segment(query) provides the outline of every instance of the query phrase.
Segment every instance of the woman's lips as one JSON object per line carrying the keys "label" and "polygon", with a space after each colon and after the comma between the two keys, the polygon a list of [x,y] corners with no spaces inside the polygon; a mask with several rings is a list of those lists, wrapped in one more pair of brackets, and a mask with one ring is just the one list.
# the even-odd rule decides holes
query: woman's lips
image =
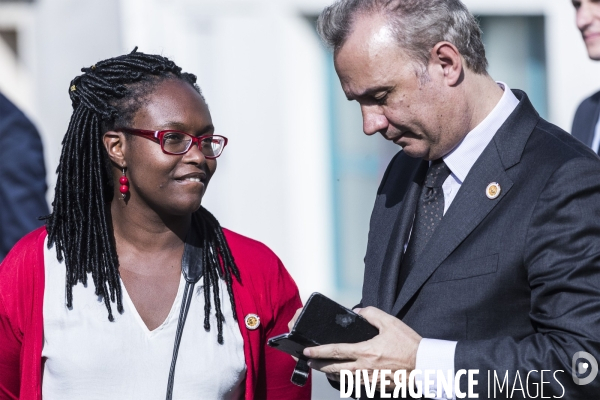
{"label": "woman's lips", "polygon": [[199,178],[194,178],[190,177],[188,178],[179,179],[179,181],[184,181],[197,182],[199,183],[203,181]]}
{"label": "woman's lips", "polygon": [[206,180],[206,175],[207,174],[203,173],[193,172],[195,173],[189,173],[175,178],[175,180],[179,183],[204,183]]}

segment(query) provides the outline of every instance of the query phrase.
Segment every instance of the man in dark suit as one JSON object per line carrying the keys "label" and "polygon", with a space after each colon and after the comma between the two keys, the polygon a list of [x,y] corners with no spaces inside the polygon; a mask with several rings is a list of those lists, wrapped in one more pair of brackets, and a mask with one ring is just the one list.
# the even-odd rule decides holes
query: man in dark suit
{"label": "man in dark suit", "polygon": [[[311,366],[338,380],[340,370],[401,370],[419,372],[416,385],[427,397],[458,398],[468,393],[466,376],[448,391],[436,371],[453,378],[460,370],[476,370],[471,390],[481,398],[553,397],[572,399],[595,399],[600,391],[593,360],[600,360],[600,160],[588,148],[557,127],[541,119],[523,91],[511,91],[504,83],[494,81],[486,72],[487,63],[476,20],[459,0],[342,0],[324,10],[317,23],[323,40],[333,48],[336,71],[348,100],[356,100],[361,106],[365,134],[379,133],[403,148],[389,164],[380,186],[371,218],[360,313],[380,330],[377,338],[357,344],[334,344],[305,349]],[[434,375],[423,378],[426,370],[434,370]]]}
{"label": "man in dark suit", "polygon": [[45,197],[46,189],[46,177],[41,139],[36,129],[26,116],[0,92],[0,261],[4,258],[13,245],[23,236],[43,224],[37,218],[49,214]]}
{"label": "man in dark suit", "polygon": [[[597,92],[583,101],[578,108],[573,122],[572,133],[573,135],[598,153],[600,145],[600,92]],[[572,2],[576,10],[576,24],[581,33],[585,43],[590,59],[595,60],[600,60],[600,1],[596,0],[573,0]]]}

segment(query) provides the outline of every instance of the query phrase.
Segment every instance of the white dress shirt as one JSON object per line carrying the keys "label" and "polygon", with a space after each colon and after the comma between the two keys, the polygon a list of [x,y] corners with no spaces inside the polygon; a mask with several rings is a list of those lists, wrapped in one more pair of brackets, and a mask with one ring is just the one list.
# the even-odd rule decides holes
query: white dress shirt
{"label": "white dress shirt", "polygon": [[[466,135],[456,148],[442,158],[451,171],[451,175],[445,180],[442,187],[444,194],[444,214],[446,213],[470,170],[499,129],[518,105],[519,101],[504,82],[496,82],[505,92],[498,103],[488,116],[478,125]],[[441,371],[448,377],[448,371],[452,372],[451,377],[455,375],[454,362],[455,349],[458,342],[423,338],[418,347],[416,359],[416,369],[421,371],[430,370]],[[433,396],[423,393],[426,397],[440,399],[454,399],[455,387],[452,397],[446,397],[442,390],[442,397],[437,397],[437,372],[432,376],[434,384],[429,386],[429,393],[433,393]],[[417,385],[422,385],[422,376],[416,376]],[[600,135],[596,129],[596,136],[600,143]]]}

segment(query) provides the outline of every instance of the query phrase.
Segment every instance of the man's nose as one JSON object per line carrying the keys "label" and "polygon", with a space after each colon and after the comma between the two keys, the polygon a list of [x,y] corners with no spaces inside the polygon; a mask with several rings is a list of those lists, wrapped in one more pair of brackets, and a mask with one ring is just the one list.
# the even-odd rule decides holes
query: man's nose
{"label": "man's nose", "polygon": [[370,106],[362,106],[361,108],[363,120],[363,130],[366,135],[372,135],[378,132],[385,130],[389,125],[388,121],[386,117],[383,113],[380,107]]}
{"label": "man's nose", "polygon": [[582,1],[581,5],[577,11],[576,18],[576,23],[579,29],[583,31],[586,28],[592,23],[593,17],[593,11],[591,6],[587,1]]}

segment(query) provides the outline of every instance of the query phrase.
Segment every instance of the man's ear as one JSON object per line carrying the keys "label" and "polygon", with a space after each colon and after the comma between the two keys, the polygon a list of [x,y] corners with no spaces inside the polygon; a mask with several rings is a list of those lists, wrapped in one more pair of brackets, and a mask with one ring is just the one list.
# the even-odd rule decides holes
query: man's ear
{"label": "man's ear", "polygon": [[126,149],[126,144],[125,135],[121,132],[111,131],[107,131],[103,136],[103,143],[109,157],[111,161],[119,166],[124,167],[126,163],[124,161]]}
{"label": "man's ear", "polygon": [[464,61],[458,49],[450,42],[443,41],[438,43],[432,48],[430,56],[430,64],[433,64],[434,68],[442,74],[444,79],[449,86],[455,86],[461,82],[464,76]]}

